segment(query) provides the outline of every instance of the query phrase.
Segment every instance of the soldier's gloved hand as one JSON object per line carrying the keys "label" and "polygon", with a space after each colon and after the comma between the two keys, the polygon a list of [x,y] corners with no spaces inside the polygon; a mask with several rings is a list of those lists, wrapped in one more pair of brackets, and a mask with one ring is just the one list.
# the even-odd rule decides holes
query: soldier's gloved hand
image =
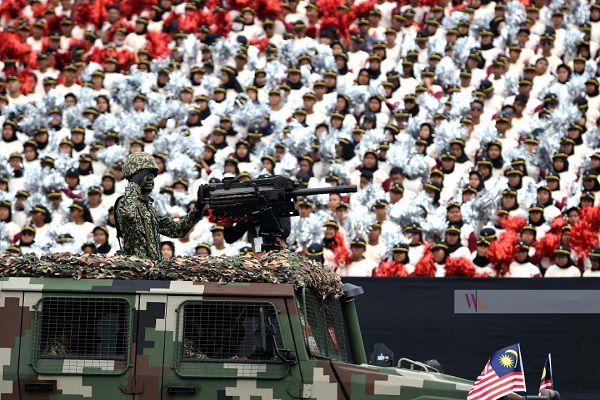
{"label": "soldier's gloved hand", "polygon": [[151,171],[147,169],[143,169],[138,172],[132,177],[131,181],[135,183],[142,188],[144,187],[146,182],[147,178],[148,175]]}

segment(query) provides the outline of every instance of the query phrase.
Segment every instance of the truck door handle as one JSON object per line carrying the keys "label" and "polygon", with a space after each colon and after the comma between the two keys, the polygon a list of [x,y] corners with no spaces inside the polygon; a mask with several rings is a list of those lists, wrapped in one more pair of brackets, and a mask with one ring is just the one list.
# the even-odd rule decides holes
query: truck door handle
{"label": "truck door handle", "polygon": [[166,391],[170,394],[195,394],[196,390],[195,387],[183,386],[168,386]]}
{"label": "truck door handle", "polygon": [[25,385],[25,390],[30,391],[52,391],[53,389],[53,384],[48,382],[49,383],[30,382],[26,382]]}

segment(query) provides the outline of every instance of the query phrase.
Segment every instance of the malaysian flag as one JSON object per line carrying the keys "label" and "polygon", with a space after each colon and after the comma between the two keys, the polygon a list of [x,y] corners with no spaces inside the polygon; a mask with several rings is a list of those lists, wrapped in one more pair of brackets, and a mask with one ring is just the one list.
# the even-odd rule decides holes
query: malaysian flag
{"label": "malaysian flag", "polygon": [[539,390],[539,394],[541,397],[541,391],[544,389],[553,389],[553,378],[552,371],[551,354],[548,354],[542,374]]}
{"label": "malaysian flag", "polygon": [[492,354],[482,372],[475,382],[468,394],[467,400],[494,400],[515,391],[526,391],[523,367],[519,343],[502,349]]}

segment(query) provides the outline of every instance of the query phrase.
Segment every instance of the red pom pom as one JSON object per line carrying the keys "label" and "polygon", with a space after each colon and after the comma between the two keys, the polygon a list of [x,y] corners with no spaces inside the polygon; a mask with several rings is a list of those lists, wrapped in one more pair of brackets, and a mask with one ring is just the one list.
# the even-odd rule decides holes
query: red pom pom
{"label": "red pom pom", "polygon": [[355,19],[357,19],[366,18],[371,10],[373,10],[376,4],[377,4],[377,0],[366,0],[368,1],[361,2],[352,6],[351,10],[354,14]]}
{"label": "red pom pom", "polygon": [[582,259],[586,257],[590,250],[597,246],[598,242],[598,231],[594,231],[591,224],[588,221],[580,220],[575,223],[571,231],[570,240],[570,246],[578,255]]}
{"label": "red pom pom", "polygon": [[135,15],[139,15],[143,11],[150,8],[157,3],[155,0],[126,0],[118,3],[120,9],[123,16],[129,19]]}
{"label": "red pom pom", "polygon": [[433,255],[431,250],[432,248],[432,244],[428,242],[425,246],[423,257],[419,261],[416,266],[412,276],[421,277],[434,277],[436,272],[436,268],[434,264]]}
{"label": "red pom pom", "polygon": [[89,1],[85,0],[78,3],[73,15],[74,20],[79,24],[85,25],[92,24],[96,29],[100,29],[106,20],[107,12],[106,7],[111,3],[106,0],[95,0]]}
{"label": "red pom pom", "polygon": [[515,233],[511,231],[506,231],[500,235],[499,239],[492,242],[489,248],[487,255],[497,272],[498,276],[503,276],[507,274],[509,269],[510,263],[514,260],[517,250],[516,242],[519,240],[519,236]]}
{"label": "red pom pom", "polygon": [[26,0],[4,0],[0,2],[0,17],[1,17],[7,20],[10,20],[18,18],[21,10],[26,6]]}
{"label": "red pom pom", "polygon": [[503,219],[502,225],[505,231],[515,233],[519,235],[522,229],[526,224],[527,222],[525,218],[520,216],[509,216]]}
{"label": "red pom pom", "polygon": [[114,35],[117,28],[125,28],[128,33],[132,31],[133,31],[133,26],[123,19],[122,19],[116,23],[106,32],[106,36],[109,42],[112,42],[114,39]]}
{"label": "red pom pom", "polygon": [[222,36],[227,36],[231,29],[231,17],[227,11],[220,7],[214,9],[212,16],[212,30],[216,33]]}
{"label": "red pom pom", "polygon": [[[21,38],[18,34],[13,33],[6,31],[2,31],[0,34],[0,57],[2,60],[11,59],[23,62],[24,60],[28,60],[31,49]],[[9,75],[8,74],[5,70],[5,75]]]}
{"label": "red pom pom", "polygon": [[474,277],[476,274],[476,270],[472,262],[464,258],[460,257],[447,257],[445,265],[445,276],[450,277]]}
{"label": "red pom pom", "polygon": [[561,242],[562,232],[562,228],[567,225],[566,221],[561,217],[557,217],[552,221],[550,230],[546,234],[543,238],[535,242],[533,245],[536,251],[535,257],[540,260],[544,257],[549,257],[552,261],[554,258],[554,252]]}
{"label": "red pom pom", "polygon": [[600,206],[591,207],[583,208],[580,212],[580,220],[584,220],[589,223],[592,230],[597,232],[600,231]]}
{"label": "red pom pom", "polygon": [[266,47],[270,42],[271,41],[267,38],[263,39],[252,39],[248,42],[252,45],[257,47],[261,53],[265,51],[264,50]]}
{"label": "red pom pom", "polygon": [[151,31],[146,34],[147,43],[146,46],[146,50],[148,50],[153,58],[159,58],[166,57],[170,55],[171,51],[168,46],[171,39],[169,34],[165,33]]}
{"label": "red pom pom", "polygon": [[21,81],[21,93],[26,96],[32,93],[35,87],[35,82],[33,74],[30,69],[24,69],[26,70],[22,70],[19,74]]}
{"label": "red pom pom", "polygon": [[334,252],[334,258],[337,266],[345,266],[349,264],[352,260],[349,252],[345,245],[345,241],[342,233],[337,231],[333,240],[327,244],[327,248]]}
{"label": "red pom pom", "polygon": [[394,261],[388,262],[382,261],[379,266],[379,268],[375,271],[374,276],[379,277],[407,277],[408,275],[405,266],[402,264]]}

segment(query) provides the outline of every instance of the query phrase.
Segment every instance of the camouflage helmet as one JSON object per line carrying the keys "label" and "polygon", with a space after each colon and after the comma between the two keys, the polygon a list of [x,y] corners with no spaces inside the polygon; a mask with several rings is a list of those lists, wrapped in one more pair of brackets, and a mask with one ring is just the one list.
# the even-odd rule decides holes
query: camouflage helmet
{"label": "camouflage helmet", "polygon": [[155,175],[158,171],[158,167],[153,156],[151,154],[144,152],[131,153],[133,154],[128,155],[124,162],[123,167],[123,174],[125,178],[130,178],[138,172],[143,169],[149,169],[153,171]]}

